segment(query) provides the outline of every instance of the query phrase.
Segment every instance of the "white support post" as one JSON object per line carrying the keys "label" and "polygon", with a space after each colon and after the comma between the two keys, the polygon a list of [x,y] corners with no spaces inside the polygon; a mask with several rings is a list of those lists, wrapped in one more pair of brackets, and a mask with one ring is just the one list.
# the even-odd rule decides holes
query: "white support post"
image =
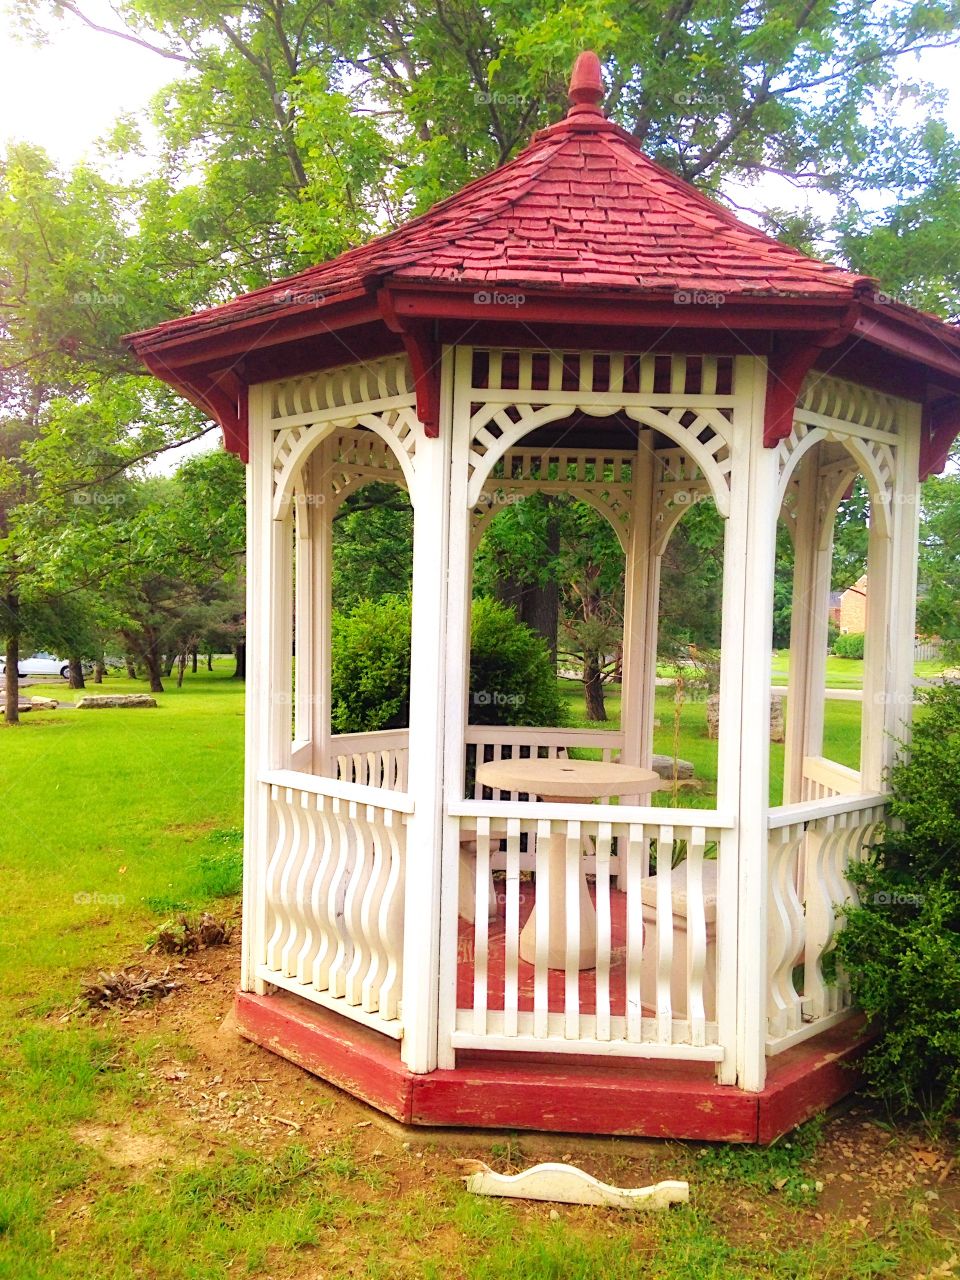
{"label": "white support post", "polygon": [[404,919],[403,1026],[402,1055],[405,1065],[414,1073],[428,1073],[437,1067],[439,1003],[441,861],[444,818],[444,725],[448,646],[447,630],[452,391],[452,351],[444,352],[441,370],[440,438],[428,438],[418,427],[413,494],[414,517],[409,755],[409,790],[416,808],[408,823]]}
{"label": "white support post", "polygon": [[313,585],[311,595],[313,614],[313,691],[311,736],[313,744],[313,770],[320,775],[327,774],[331,766],[330,754],[332,573],[333,569],[332,544],[333,511],[326,497],[329,487],[326,480],[330,465],[331,438],[327,438],[317,448],[309,461],[312,493],[315,501],[311,508],[311,524]]}
{"label": "white support post", "polygon": [[651,734],[653,714],[651,703],[656,665],[656,617],[652,630],[650,626],[650,600],[658,585],[650,580],[659,567],[653,564],[653,501],[656,460],[653,448],[653,432],[640,430],[631,481],[631,521],[625,568],[624,623],[622,669],[621,725],[624,737],[621,762],[647,768],[652,751]]}
{"label": "white support post", "polygon": [[[863,791],[877,792],[883,789],[886,766],[889,758],[887,697],[893,678],[891,622],[893,613],[891,586],[892,558],[892,541],[889,531],[871,511],[868,541],[863,691],[862,698],[860,770]],[[894,513],[890,510],[888,516],[892,523]]]}
{"label": "white support post", "polygon": [[272,433],[263,386],[255,386],[249,390],[250,459],[247,475],[247,638],[243,920],[242,988],[263,994],[266,985],[254,975],[264,956],[266,911],[265,874],[273,839],[273,824],[266,786],[258,781],[263,770],[289,768],[292,736],[290,697],[291,688],[292,532],[289,516],[279,522],[273,519]]}
{"label": "white support post", "polygon": [[468,346],[444,353],[444,369],[452,374],[449,582],[445,663],[444,786],[440,920],[440,988],[438,1042],[438,1066],[443,1069],[455,1068],[455,1053],[452,1042],[456,1018],[459,911],[460,831],[459,819],[449,817],[449,801],[463,799],[466,729],[469,722],[469,677],[472,565],[470,514],[467,501],[470,441],[470,393],[473,349]]}
{"label": "white support post", "polygon": [[762,360],[739,356],[735,363],[736,404],[733,415],[730,516],[727,524],[724,555],[722,661],[721,665],[718,782],[718,808],[737,811],[736,866],[730,856],[732,841],[722,844],[718,886],[718,1017],[722,1042],[728,1053],[719,1078],[728,1083],[732,1077],[731,1017],[736,1020],[735,1057],[737,1083],[745,1090],[761,1091],[765,1080],[767,953],[767,817],[769,806],[769,729],[773,593],[777,507],[778,452],[762,445],[767,365]]}
{"label": "white support post", "polygon": [[295,552],[294,579],[295,602],[294,606],[295,650],[294,689],[294,753],[311,746],[313,735],[312,711],[316,680],[315,609],[314,600],[315,578],[314,560],[316,555],[312,515],[313,503],[312,470],[309,459],[294,494]]}
{"label": "white support post", "polygon": [[922,410],[920,404],[913,404],[900,426],[902,443],[897,448],[892,519],[890,618],[889,628],[891,656],[887,679],[884,747],[881,765],[883,775],[893,763],[897,753],[897,743],[908,739],[912,720],[914,691],[914,658],[920,507],[919,452]]}
{"label": "white support post", "polygon": [[803,459],[798,480],[799,486],[794,547],[795,555],[791,613],[790,662],[787,703],[783,803],[799,803],[802,797],[804,756],[821,754],[823,711],[832,550],[832,511],[824,517],[830,524],[830,534],[825,551],[821,539],[821,500],[820,449],[818,445]]}

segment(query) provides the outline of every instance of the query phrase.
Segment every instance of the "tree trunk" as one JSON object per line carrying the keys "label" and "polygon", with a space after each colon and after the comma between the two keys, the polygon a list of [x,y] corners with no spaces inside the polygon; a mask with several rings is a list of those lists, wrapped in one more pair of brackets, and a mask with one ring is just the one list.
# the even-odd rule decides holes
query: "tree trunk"
{"label": "tree trunk", "polygon": [[198,646],[193,646],[191,650],[192,670],[193,675],[198,673]]}
{"label": "tree trunk", "polygon": [[124,660],[126,671],[128,678],[135,680],[138,678],[135,664],[133,657],[126,653]]}
{"label": "tree trunk", "polygon": [[85,681],[80,657],[70,657],[68,660],[69,671],[68,678],[68,684],[70,688],[76,690],[85,688]]}
{"label": "tree trunk", "polygon": [[213,655],[212,650],[207,652],[206,656],[207,668],[208,672],[213,672]]}
{"label": "tree trunk", "polygon": [[246,647],[245,642],[241,642],[234,645],[234,650],[236,665],[233,678],[245,680],[246,670]]}
{"label": "tree trunk", "polygon": [[13,595],[7,595],[5,603],[10,620],[5,649],[5,719],[8,724],[19,724],[19,683],[18,674],[19,652],[19,599]]}
{"label": "tree trunk", "polygon": [[155,632],[150,630],[144,632],[143,640],[141,646],[141,656],[146,670],[151,692],[158,693],[164,692],[161,676],[161,653]]}
{"label": "tree trunk", "polygon": [[96,659],[94,666],[93,680],[95,684],[102,684],[105,672],[105,664],[103,658],[101,657]]}
{"label": "tree trunk", "polygon": [[177,687],[182,688],[186,668],[187,658],[187,654],[185,650],[180,652],[177,658]]}
{"label": "tree trunk", "polygon": [[583,680],[587,719],[591,721],[607,721],[607,716],[605,708],[601,661],[599,655],[594,653],[588,653],[584,655],[583,672]]}
{"label": "tree trunk", "polygon": [[177,657],[177,653],[171,653],[166,655],[165,656],[165,674],[168,678],[172,676]]}

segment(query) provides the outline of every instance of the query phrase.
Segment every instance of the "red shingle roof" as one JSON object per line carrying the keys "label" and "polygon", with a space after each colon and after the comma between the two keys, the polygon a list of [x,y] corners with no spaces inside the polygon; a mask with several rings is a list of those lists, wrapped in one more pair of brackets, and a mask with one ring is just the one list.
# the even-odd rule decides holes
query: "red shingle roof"
{"label": "red shingle roof", "polygon": [[519,290],[553,288],[568,293],[623,290],[640,299],[646,294],[680,291],[722,294],[725,298],[770,296],[843,301],[866,279],[810,257],[739,221],[733,214],[645,156],[631,136],[604,118],[598,106],[599,67],[596,63],[594,82],[580,81],[571,95],[575,102],[565,120],[538,133],[516,158],[392,232],[277,284],[249,293],[228,304],[163,324],[145,334],[183,335],[306,304],[320,309],[388,280]]}

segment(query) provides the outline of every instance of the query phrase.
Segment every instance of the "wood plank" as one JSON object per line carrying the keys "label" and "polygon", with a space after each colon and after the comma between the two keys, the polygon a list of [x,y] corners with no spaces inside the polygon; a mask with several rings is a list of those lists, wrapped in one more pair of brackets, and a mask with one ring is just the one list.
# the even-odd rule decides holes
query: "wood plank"
{"label": "wood plank", "polygon": [[709,1064],[647,1060],[633,1063],[521,1053],[458,1053],[458,1068],[415,1075],[403,1065],[396,1042],[283,992],[264,996],[238,992],[236,1008],[239,1033],[406,1124],[518,1129],[590,1134],[612,1134],[711,1141],[768,1143],[853,1090],[859,1081],[854,1066],[871,1041],[862,1020],[853,1020],[783,1054],[771,1064],[766,1088],[758,1094],[715,1083]]}

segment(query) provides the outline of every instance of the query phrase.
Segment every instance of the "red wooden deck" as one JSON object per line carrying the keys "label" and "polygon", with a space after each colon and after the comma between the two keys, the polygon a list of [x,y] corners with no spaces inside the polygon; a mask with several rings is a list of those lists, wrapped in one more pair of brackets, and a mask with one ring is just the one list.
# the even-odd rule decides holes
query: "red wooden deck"
{"label": "red wooden deck", "polygon": [[401,1063],[398,1043],[300,998],[283,993],[264,996],[238,992],[236,1008],[240,1033],[408,1125],[509,1129],[767,1143],[854,1090],[861,1079],[855,1067],[869,1040],[861,1019],[854,1018],[771,1060],[766,1088],[758,1094],[716,1084],[709,1064],[581,1057],[459,1052],[457,1068],[415,1076]]}
{"label": "red wooden deck", "polygon": [[[611,1014],[626,1015],[626,894],[611,888],[611,941],[610,992]],[[505,910],[502,878],[495,877],[498,915],[488,922],[487,1003],[490,1010],[504,1009],[505,949]],[[461,918],[459,922],[457,996],[459,1009],[473,1009],[474,925]],[[520,959],[518,965],[519,1010],[532,1011],[534,1007],[534,966]],[[584,1014],[596,1013],[596,979],[594,969],[581,970],[579,982],[579,1009]],[[548,1007],[551,1012],[564,1011],[565,973],[560,969],[549,969],[547,979]],[[519,923],[522,930],[535,904],[535,887],[533,881],[522,881],[519,895]],[[595,901],[596,891],[591,882],[591,896]]]}

